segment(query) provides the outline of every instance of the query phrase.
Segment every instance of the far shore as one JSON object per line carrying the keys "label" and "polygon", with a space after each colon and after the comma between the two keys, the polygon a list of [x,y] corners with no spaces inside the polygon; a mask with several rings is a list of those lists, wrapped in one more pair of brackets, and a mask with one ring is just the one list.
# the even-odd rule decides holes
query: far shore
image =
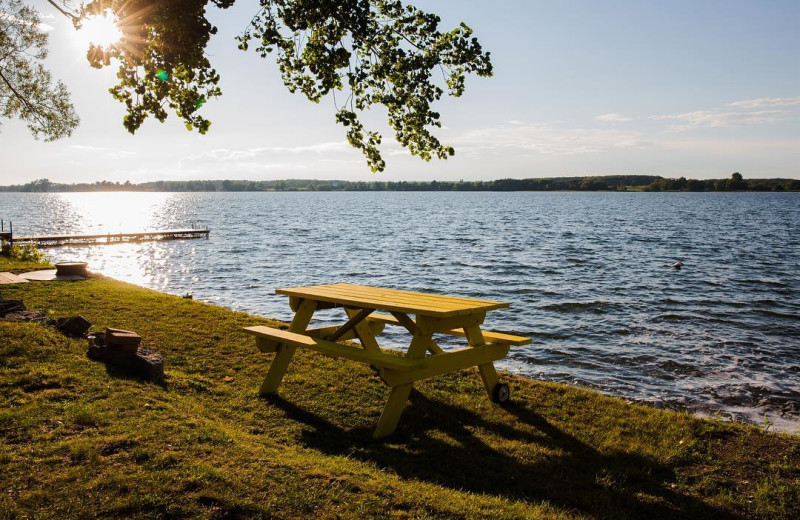
{"label": "far shore", "polygon": [[767,192],[800,191],[800,179],[786,178],[761,178],[745,179],[736,171],[730,178],[708,179],[667,178],[653,175],[617,175],[527,178],[506,178],[489,180],[429,181],[385,181],[381,180],[361,181],[307,179],[261,180],[207,180],[157,181],[137,183],[114,181],[101,181],[90,183],[63,184],[42,179],[19,185],[0,186],[0,192],[45,193],[80,192],[292,192],[340,191],[345,192],[421,191],[432,192],[599,192]]}

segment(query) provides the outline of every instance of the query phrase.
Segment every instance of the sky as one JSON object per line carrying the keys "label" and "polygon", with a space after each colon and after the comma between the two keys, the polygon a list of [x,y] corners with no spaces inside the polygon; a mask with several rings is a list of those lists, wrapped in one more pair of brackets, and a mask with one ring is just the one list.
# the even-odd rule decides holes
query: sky
{"label": "sky", "polygon": [[[230,10],[209,9],[209,17],[219,29],[207,49],[211,61],[221,75],[222,96],[205,104],[201,112],[213,122],[207,135],[188,132],[174,114],[163,124],[150,118],[134,136],[122,127],[124,108],[106,92],[115,82],[115,68],[91,69],[85,58],[85,43],[68,22],[43,0],[30,0],[42,12],[43,26],[50,36],[50,55],[46,62],[55,77],[65,82],[82,122],[71,137],[48,143],[35,140],[21,122],[0,119],[0,185],[25,183],[40,178],[63,182],[241,179],[258,180],[300,178],[395,181],[402,180],[466,180],[585,175],[642,174],[694,178],[721,178],[739,170],[745,178],[800,177],[800,3],[796,0],[673,0],[665,3],[635,0],[425,0],[410,3],[441,15],[443,30],[465,21],[493,57],[493,78],[468,77],[465,96],[443,100],[437,106],[445,127],[436,134],[456,150],[454,158],[425,162],[406,153],[383,122],[372,127],[383,131],[386,171],[372,174],[359,152],[348,146],[343,128],[335,123],[333,99],[316,104],[285,90],[273,60],[238,50],[234,39],[246,26],[258,7],[258,1],[240,0]],[[368,120],[382,121],[380,110]]]}

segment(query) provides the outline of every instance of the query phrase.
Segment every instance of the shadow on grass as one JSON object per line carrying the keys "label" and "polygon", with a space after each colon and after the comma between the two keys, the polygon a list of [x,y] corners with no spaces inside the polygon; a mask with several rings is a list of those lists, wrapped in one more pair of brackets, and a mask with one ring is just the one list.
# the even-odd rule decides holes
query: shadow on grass
{"label": "shadow on grass", "polygon": [[[549,503],[553,506],[598,518],[664,519],[687,518],[737,519],[742,517],[709,505],[694,497],[675,492],[671,487],[676,479],[673,470],[654,460],[634,453],[603,454],[548,422],[545,418],[513,403],[503,408],[533,430],[518,428],[511,424],[488,421],[467,410],[429,399],[415,390],[397,432],[385,441],[372,440],[372,429],[344,430],[278,396],[271,396],[267,399],[286,413],[288,417],[312,427],[303,433],[302,442],[307,446],[332,455],[341,455],[376,464],[406,479],[416,479],[459,490],[496,495],[510,499]],[[473,433],[482,429],[485,436],[497,436],[512,446],[520,442],[543,448],[547,455],[539,455],[535,461],[526,461],[494,448]]]}
{"label": "shadow on grass", "polygon": [[117,379],[130,381],[134,382],[151,384],[160,387],[164,389],[168,388],[168,381],[166,376],[160,379],[153,379],[151,376],[143,374],[129,367],[117,365],[112,363],[100,360],[96,360],[89,358],[92,361],[104,365],[107,374],[111,377]]}

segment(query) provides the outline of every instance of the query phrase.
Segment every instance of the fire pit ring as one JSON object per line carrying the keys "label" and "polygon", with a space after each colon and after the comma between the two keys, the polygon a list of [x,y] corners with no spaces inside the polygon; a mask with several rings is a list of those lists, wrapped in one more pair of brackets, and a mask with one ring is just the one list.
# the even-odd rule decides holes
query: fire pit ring
{"label": "fire pit ring", "polygon": [[85,276],[88,274],[86,270],[88,263],[84,262],[61,262],[55,264],[57,276],[68,276],[72,275]]}

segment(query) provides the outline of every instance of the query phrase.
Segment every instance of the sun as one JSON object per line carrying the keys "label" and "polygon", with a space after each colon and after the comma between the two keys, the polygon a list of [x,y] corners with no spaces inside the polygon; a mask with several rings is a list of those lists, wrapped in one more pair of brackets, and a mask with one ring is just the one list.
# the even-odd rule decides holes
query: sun
{"label": "sun", "polygon": [[119,42],[123,35],[117,24],[115,17],[107,11],[101,15],[96,15],[88,17],[82,22],[81,27],[78,32],[79,37],[85,45],[93,44],[98,47],[106,49]]}

